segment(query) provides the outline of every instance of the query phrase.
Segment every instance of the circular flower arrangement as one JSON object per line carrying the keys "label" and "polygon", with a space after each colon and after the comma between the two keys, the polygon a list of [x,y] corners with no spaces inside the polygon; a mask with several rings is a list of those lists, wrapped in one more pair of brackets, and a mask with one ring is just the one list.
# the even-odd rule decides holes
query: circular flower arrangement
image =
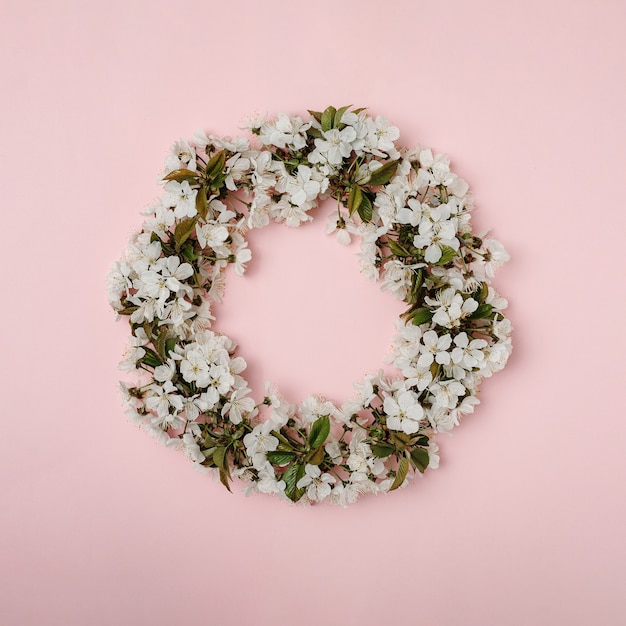
{"label": "circular flower arrangement", "polygon": [[[352,503],[362,494],[392,491],[407,484],[414,475],[439,466],[435,433],[450,430],[476,407],[479,382],[504,367],[511,350],[511,324],[502,314],[508,303],[489,284],[495,269],[510,257],[499,242],[484,234],[473,234],[470,223],[471,199],[466,182],[450,171],[447,156],[419,147],[407,149],[394,145],[400,132],[383,117],[372,118],[362,109],[328,107],[324,112],[311,111],[309,120],[279,114],[276,120],[256,120],[248,126],[257,141],[196,133],[192,142],[177,141],[166,159],[162,194],[149,209],[141,231],[133,237],[121,260],[114,264],[108,278],[109,301],[118,314],[129,318],[133,336],[120,368],[138,373],[135,385],[121,384],[129,415],[163,443],[184,451],[198,468],[214,473],[228,489],[233,477],[247,482],[246,492],[274,493],[290,501]],[[373,373],[354,384],[356,395],[341,405],[312,395],[295,407],[268,388],[265,398],[256,404],[242,374],[247,366],[231,338],[211,330],[211,303],[222,300],[227,265],[241,276],[252,256],[245,237],[249,229],[261,228],[273,220],[295,227],[312,219],[308,212],[321,200],[330,196],[338,201],[326,228],[344,245],[359,236],[361,272],[408,305],[397,323],[389,361],[402,373],[396,379]]]}

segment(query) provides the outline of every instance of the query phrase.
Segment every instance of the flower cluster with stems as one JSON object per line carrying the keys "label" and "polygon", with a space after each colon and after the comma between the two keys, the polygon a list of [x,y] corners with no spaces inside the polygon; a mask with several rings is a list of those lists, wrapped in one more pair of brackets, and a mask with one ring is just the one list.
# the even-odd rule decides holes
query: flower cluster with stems
{"label": "flower cluster with stems", "polygon": [[[477,406],[479,382],[503,368],[511,352],[511,324],[503,314],[508,302],[489,284],[496,268],[510,258],[501,244],[486,233],[474,234],[469,220],[473,202],[467,183],[450,170],[448,157],[420,146],[408,150],[395,144],[400,132],[383,117],[370,117],[364,109],[327,107],[323,112],[311,111],[307,119],[281,113],[274,119],[255,119],[247,127],[255,139],[223,137],[197,132],[192,141],[176,141],[166,158],[162,194],[146,211],[146,219],[108,275],[108,297],[114,311],[129,319],[132,336],[120,368],[136,373],[134,384],[120,383],[128,415],[165,445],[182,450],[200,470],[213,473],[228,489],[234,477],[247,482],[246,492],[270,493],[293,502],[331,502],[346,506],[362,494],[394,491],[439,462],[435,433],[449,431]],[[341,405],[313,395],[294,406],[269,387],[260,402],[254,401],[244,375],[246,363],[233,340],[212,330],[212,303],[222,301],[227,266],[242,276],[252,256],[245,237],[250,229],[265,227],[272,220],[294,228],[312,219],[310,211],[325,197],[337,202],[326,229],[343,245],[358,237],[361,272],[408,306],[397,322],[389,359],[400,375],[370,374],[354,384],[356,394]]]}

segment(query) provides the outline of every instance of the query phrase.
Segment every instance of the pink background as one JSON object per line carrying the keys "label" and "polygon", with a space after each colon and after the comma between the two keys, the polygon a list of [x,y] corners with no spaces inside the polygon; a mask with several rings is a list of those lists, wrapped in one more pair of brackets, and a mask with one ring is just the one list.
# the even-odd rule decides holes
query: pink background
{"label": "pink background", "polygon": [[[625,3],[618,1],[449,2],[325,0],[313,2],[102,1],[28,2],[1,4],[2,90],[1,184],[4,231],[2,246],[2,435],[0,439],[0,624],[53,625],[291,624],[566,625],[626,624],[625,513],[624,215]],[[168,145],[199,127],[232,135],[251,112],[297,112],[350,102],[386,116],[400,127],[405,146],[419,142],[450,154],[455,170],[468,180],[477,197],[476,228],[492,228],[514,257],[495,280],[511,304],[515,350],[508,368],[483,385],[481,406],[450,438],[441,436],[442,466],[393,497],[366,498],[350,509],[290,507],[275,499],[231,494],[194,470],[183,456],[162,448],[126,420],[116,389],[127,330],[107,307],[104,276],[141,220],[139,212],[158,192],[156,181]],[[247,277],[231,281],[219,324],[240,341],[257,389],[270,377],[293,400],[318,391],[344,400],[354,379],[382,365],[399,306],[359,275],[354,254],[322,235],[323,219],[295,232],[275,226],[252,237],[255,260]]]}

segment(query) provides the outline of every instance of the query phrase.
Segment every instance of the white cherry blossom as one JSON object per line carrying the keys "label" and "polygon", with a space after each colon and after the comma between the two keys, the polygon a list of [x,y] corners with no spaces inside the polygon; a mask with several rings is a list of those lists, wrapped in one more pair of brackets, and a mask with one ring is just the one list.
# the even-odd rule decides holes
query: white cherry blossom
{"label": "white cherry blossom", "polygon": [[307,497],[313,502],[322,501],[330,495],[332,489],[331,485],[336,482],[336,478],[328,473],[322,473],[318,465],[305,464],[305,474],[296,484],[297,488],[303,489],[306,488]]}
{"label": "white cherry blossom", "polygon": [[188,181],[180,183],[176,181],[168,181],[164,188],[165,192],[161,199],[165,207],[174,207],[174,215],[179,218],[189,217],[193,217],[197,214],[196,205],[196,201],[197,189],[192,189]]}
{"label": "white cherry blossom", "polygon": [[343,130],[331,129],[323,133],[323,138],[314,140],[318,152],[322,159],[325,159],[330,165],[338,165],[342,163],[343,159],[348,158],[353,149],[352,142],[356,140],[357,134],[354,128],[350,126],[346,126]]}
{"label": "white cherry blossom", "polygon": [[416,433],[419,429],[420,421],[424,417],[424,412],[417,395],[411,391],[405,390],[398,394],[397,397],[387,396],[384,401],[383,407],[387,417],[387,424],[390,429],[395,430],[402,431],[408,434]]}

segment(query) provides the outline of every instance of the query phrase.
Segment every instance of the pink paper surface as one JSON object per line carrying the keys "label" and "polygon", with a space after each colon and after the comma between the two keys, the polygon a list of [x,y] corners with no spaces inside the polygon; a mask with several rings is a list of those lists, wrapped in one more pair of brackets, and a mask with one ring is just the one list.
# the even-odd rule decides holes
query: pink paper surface
{"label": "pink paper surface", "polygon": [[[0,15],[2,137],[0,172],[4,234],[2,246],[2,434],[0,441],[0,624],[11,626],[70,626],[211,624],[216,626],[425,624],[437,626],[625,624],[625,462],[624,258],[625,84],[624,2],[605,1],[447,2],[325,0],[314,2],[100,1],[2,3]],[[107,307],[104,278],[155,194],[163,158],[171,143],[201,127],[219,134],[236,134],[250,113],[296,112],[351,103],[384,115],[400,127],[403,145],[422,144],[450,154],[454,170],[468,180],[476,196],[475,228],[491,228],[513,256],[494,282],[509,300],[515,351],[507,368],[483,384],[481,406],[450,437],[440,436],[442,466],[391,497],[368,497],[352,507],[291,507],[271,497],[232,495],[127,421],[117,393],[118,365],[128,331]],[[217,324],[239,341],[257,391],[268,377],[293,400],[318,391],[343,400],[361,374],[381,368],[400,306],[358,273],[355,247],[345,249],[323,234],[324,216],[296,231],[273,226],[252,236],[253,263],[244,279],[232,276]]]}

